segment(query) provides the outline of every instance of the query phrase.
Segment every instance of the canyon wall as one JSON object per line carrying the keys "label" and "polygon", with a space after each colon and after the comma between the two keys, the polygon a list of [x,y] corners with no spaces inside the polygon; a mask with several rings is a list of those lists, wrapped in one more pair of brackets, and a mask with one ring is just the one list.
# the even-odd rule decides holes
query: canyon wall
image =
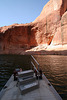
{"label": "canyon wall", "polygon": [[[42,23],[38,25],[40,26],[38,27],[42,26],[41,27],[43,26],[43,31],[39,30],[44,33],[41,33],[44,35],[42,39],[44,40],[43,43],[45,43],[45,40],[48,45],[53,44],[51,45],[63,44],[67,44],[67,40],[65,38],[67,35],[67,0],[50,0],[44,7],[40,15],[41,16],[37,16],[39,17],[33,22]],[[39,33],[40,35],[40,32]],[[62,39],[63,38],[65,39]]]}
{"label": "canyon wall", "polygon": [[47,47],[47,49],[49,45],[56,45],[54,46],[59,45],[66,45],[67,43],[67,0],[50,0],[44,7],[40,15],[40,16],[37,17],[32,23],[26,24],[15,24],[8,26],[0,27],[0,54],[3,53],[21,53],[23,51],[28,50],[30,49],[44,44],[45,48]]}
{"label": "canyon wall", "polygon": [[38,45],[37,44],[35,37],[36,29],[35,30],[33,29],[34,25],[35,24],[20,24],[22,25],[18,24],[15,24],[10,26],[6,27],[8,26],[2,27],[1,26],[0,39],[0,51],[5,52],[3,53],[7,53],[16,52],[16,50],[20,51],[19,50],[25,51],[23,50],[29,49]]}

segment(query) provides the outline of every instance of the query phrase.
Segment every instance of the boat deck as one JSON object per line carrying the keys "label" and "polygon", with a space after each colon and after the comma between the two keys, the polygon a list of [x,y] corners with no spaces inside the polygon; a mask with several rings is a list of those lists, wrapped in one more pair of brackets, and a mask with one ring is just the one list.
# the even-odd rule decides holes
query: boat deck
{"label": "boat deck", "polygon": [[9,78],[9,82],[5,85],[7,85],[7,88],[3,89],[2,89],[1,93],[2,92],[0,96],[2,98],[0,100],[62,100],[60,96],[59,97],[58,93],[55,92],[57,91],[52,90],[51,87],[53,87],[48,84],[47,83],[45,78],[43,76],[43,79],[39,81],[39,88],[30,92],[27,93],[23,95],[21,95],[21,93],[17,85],[17,81],[13,81],[13,74],[10,79]]}

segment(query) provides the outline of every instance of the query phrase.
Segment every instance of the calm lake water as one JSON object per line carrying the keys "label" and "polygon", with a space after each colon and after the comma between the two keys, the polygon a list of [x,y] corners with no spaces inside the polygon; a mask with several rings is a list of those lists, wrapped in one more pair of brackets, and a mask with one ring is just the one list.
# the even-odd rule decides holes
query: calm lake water
{"label": "calm lake water", "polygon": [[39,63],[41,68],[42,68],[43,71],[48,80],[49,80],[56,90],[60,95],[63,99],[63,100],[67,100],[67,56],[65,56],[51,55],[47,56],[49,55],[44,56],[46,55],[36,55],[35,57]]}
{"label": "calm lake water", "polygon": [[26,70],[29,69],[31,64],[30,59],[32,57],[28,56],[22,55],[24,56],[18,55],[0,55],[0,91],[10,77],[13,73],[15,68],[22,68],[22,70]]}
{"label": "calm lake water", "polygon": [[[34,57],[36,58],[39,63],[41,68],[42,68],[43,72],[54,87],[63,99],[63,100],[67,100],[67,56],[50,55],[49,55],[35,55]],[[0,55],[0,91],[2,88],[13,73],[14,69],[17,68],[23,68],[21,69],[26,70],[30,68],[31,68],[31,64],[30,59],[31,61],[31,56],[27,55],[29,56],[25,55],[22,56],[18,55]]]}

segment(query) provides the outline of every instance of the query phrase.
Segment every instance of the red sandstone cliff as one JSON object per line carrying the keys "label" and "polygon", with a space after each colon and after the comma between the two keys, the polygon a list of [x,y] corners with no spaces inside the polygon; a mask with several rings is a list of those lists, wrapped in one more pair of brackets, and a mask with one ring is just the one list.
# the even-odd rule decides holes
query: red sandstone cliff
{"label": "red sandstone cliff", "polygon": [[[67,48],[67,0],[50,0],[44,7],[40,15],[40,16],[37,17],[34,22],[27,24],[15,24],[8,26],[0,27],[0,54],[3,53],[18,53],[23,54],[22,52],[26,50],[30,51],[32,50],[32,51],[36,50],[34,51],[40,50],[38,51],[43,50],[56,50],[55,46],[56,47],[58,45],[65,45],[65,49],[62,50],[66,50]],[[61,46],[60,51],[62,48]],[[53,47],[54,45],[54,49]],[[33,49],[31,49],[32,47]]]}

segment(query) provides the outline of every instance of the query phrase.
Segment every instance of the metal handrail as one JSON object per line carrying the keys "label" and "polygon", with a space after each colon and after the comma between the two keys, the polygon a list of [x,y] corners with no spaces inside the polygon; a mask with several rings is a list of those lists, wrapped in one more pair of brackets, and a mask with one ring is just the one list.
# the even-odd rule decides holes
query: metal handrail
{"label": "metal handrail", "polygon": [[33,68],[38,72],[39,72],[32,61],[31,60],[31,64],[35,67]]}
{"label": "metal handrail", "polygon": [[34,60],[38,67],[37,69],[35,65],[31,60],[31,63],[36,71],[37,71],[38,75],[38,85],[39,83],[39,64],[35,58],[31,55],[32,59]]}
{"label": "metal handrail", "polygon": [[33,56],[31,54],[31,56],[38,65],[39,65],[39,64]]}

